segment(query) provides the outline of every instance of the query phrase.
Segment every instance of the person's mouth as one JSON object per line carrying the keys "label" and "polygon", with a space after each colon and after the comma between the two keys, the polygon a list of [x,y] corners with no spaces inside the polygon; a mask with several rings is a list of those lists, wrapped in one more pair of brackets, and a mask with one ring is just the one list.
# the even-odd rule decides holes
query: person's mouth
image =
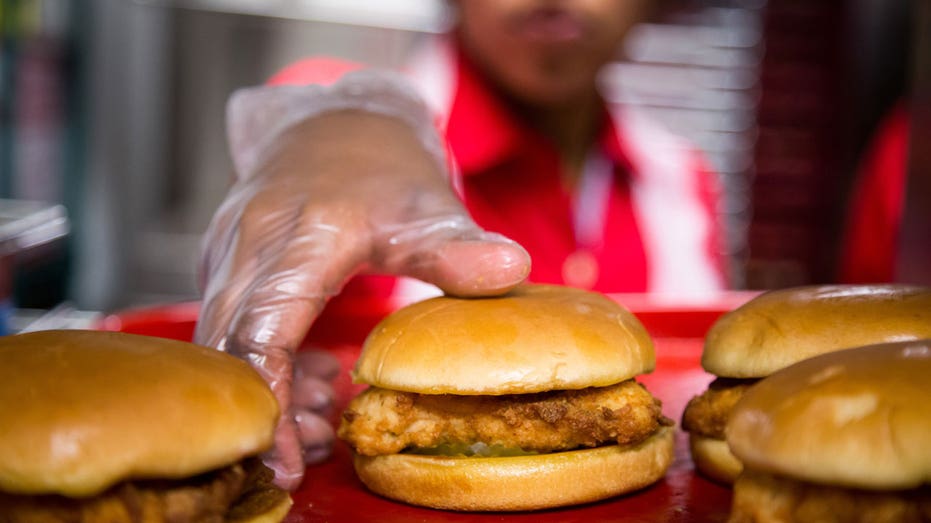
{"label": "person's mouth", "polygon": [[517,34],[521,35],[530,40],[542,42],[565,42],[580,39],[586,31],[582,19],[567,10],[559,8],[541,8],[527,13],[516,20],[515,27]]}

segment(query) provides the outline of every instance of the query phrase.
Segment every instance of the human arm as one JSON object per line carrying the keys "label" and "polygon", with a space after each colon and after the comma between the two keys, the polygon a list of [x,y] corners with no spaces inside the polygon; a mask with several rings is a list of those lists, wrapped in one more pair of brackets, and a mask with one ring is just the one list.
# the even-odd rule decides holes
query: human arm
{"label": "human arm", "polygon": [[[231,102],[230,139],[238,178],[212,220],[205,236],[201,272],[204,299],[195,337],[198,342],[217,347],[249,361],[270,384],[282,408],[275,449],[267,461],[275,470],[278,483],[289,489],[297,488],[305,468],[301,449],[318,443],[321,419],[296,395],[302,384],[294,382],[296,350],[329,298],[337,294],[347,279],[360,271],[410,276],[437,285],[447,293],[468,296],[502,293],[521,282],[529,271],[529,257],[519,245],[476,227],[453,191],[446,175],[442,147],[425,108],[395,80],[384,83],[358,75],[329,87],[287,92],[278,87],[253,90]],[[318,105],[309,111],[305,103]]]}

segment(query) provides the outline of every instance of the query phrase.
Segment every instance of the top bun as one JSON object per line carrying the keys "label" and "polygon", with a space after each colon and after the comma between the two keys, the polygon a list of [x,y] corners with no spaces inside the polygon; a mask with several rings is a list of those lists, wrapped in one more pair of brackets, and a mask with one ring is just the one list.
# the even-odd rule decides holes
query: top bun
{"label": "top bun", "polygon": [[412,304],[393,313],[376,326],[365,341],[354,372],[355,381],[389,389],[428,394],[497,395],[559,390],[611,385],[654,369],[655,357],[652,341],[642,324],[628,311],[604,295],[561,286],[523,285],[500,297],[482,298],[436,297]]}
{"label": "top bun", "polygon": [[55,493],[74,497],[91,496],[122,480],[145,478],[182,478],[235,463],[242,458],[270,448],[278,416],[278,403],[263,379],[245,362],[213,349],[179,341],[114,332],[61,330],[0,337],[0,490],[11,493],[30,494]]}
{"label": "top bun", "polygon": [[873,345],[829,353],[793,365],[762,380],[747,390],[732,412],[726,430],[727,441],[732,451],[748,468],[818,483],[868,489],[909,489],[931,482],[931,346],[931,340]]}
{"label": "top bun", "polygon": [[904,285],[829,285],[791,288],[766,292],[721,317],[707,332],[701,365],[709,372],[718,376],[738,378],[759,378],[806,358],[827,352],[870,344],[931,338],[931,287]]}

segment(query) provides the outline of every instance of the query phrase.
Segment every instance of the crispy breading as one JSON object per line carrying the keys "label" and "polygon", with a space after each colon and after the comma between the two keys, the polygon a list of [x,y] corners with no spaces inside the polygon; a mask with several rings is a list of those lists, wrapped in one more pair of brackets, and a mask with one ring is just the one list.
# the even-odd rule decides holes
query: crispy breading
{"label": "crispy breading", "polygon": [[931,487],[926,486],[905,491],[872,491],[853,489],[802,482],[754,471],[745,471],[734,485],[734,501],[729,523],[811,522],[841,523],[846,522],[899,523],[915,523],[931,521]]}
{"label": "crispy breading", "polygon": [[734,406],[748,387],[759,380],[750,379],[717,378],[711,383],[706,391],[701,394],[690,399],[683,413],[681,425],[685,431],[716,439],[724,439],[724,431],[729,416]]}
{"label": "crispy breading", "polygon": [[360,454],[371,456],[396,453],[409,448],[430,448],[442,445],[470,445],[475,443],[533,452],[544,452],[596,446],[607,443],[632,444],[646,439],[660,428],[674,423],[662,415],[661,403],[636,381],[629,380],[612,386],[575,390],[495,396],[426,395],[393,391],[371,387],[352,400],[344,413],[338,434]]}
{"label": "crispy breading", "polygon": [[58,523],[123,522],[222,523],[226,521],[229,508],[246,491],[254,496],[256,492],[261,493],[262,485],[271,481],[273,474],[257,457],[238,464],[192,478],[177,480],[144,480],[123,482],[99,495],[87,498],[71,498],[55,495],[19,495],[0,492],[0,523],[13,522]]}

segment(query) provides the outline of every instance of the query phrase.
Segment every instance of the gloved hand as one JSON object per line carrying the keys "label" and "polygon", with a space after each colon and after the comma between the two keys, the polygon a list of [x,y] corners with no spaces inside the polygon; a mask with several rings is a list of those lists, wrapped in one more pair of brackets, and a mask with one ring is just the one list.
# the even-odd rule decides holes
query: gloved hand
{"label": "gloved hand", "polygon": [[[231,144],[239,178],[216,213],[205,237],[200,279],[205,293],[194,340],[226,351],[250,362],[270,384],[282,409],[274,449],[266,458],[280,486],[292,490],[300,484],[306,463],[326,458],[334,433],[320,413],[332,397],[326,382],[332,375],[334,362],[316,353],[295,352],[326,303],[354,273],[365,271],[411,276],[436,285],[449,294],[468,296],[501,294],[521,282],[529,272],[529,256],[519,245],[498,235],[481,230],[470,218],[448,182],[442,151],[425,108],[413,104],[408,92],[395,104],[393,86],[353,87],[347,98],[363,100],[363,104],[333,102],[347,97],[339,85],[322,92],[326,109],[303,116],[288,125],[269,124],[275,114],[295,115],[295,105],[272,96],[272,102],[244,103],[253,109],[244,117],[231,113]],[[274,131],[261,132],[262,125]]]}

